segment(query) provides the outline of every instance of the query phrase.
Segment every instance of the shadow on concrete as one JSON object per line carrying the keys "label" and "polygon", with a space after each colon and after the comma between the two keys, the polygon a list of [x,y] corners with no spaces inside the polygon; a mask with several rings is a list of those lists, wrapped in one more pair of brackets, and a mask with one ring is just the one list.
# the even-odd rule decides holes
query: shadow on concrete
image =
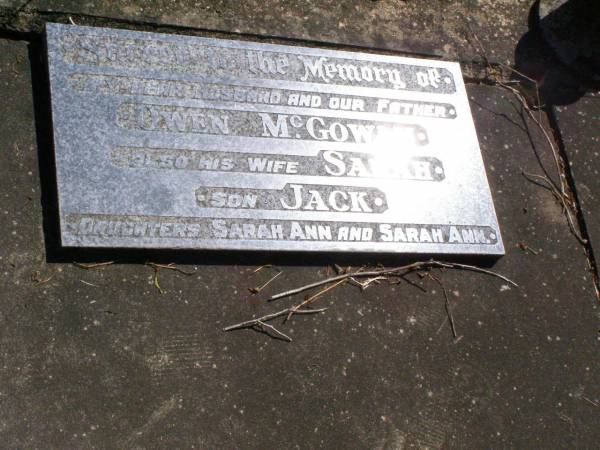
{"label": "shadow on concrete", "polygon": [[[590,2],[574,0],[552,2],[563,3],[546,14],[548,7],[540,13],[540,3],[545,0],[537,0],[531,8],[529,18],[529,31],[522,36],[515,49],[515,70],[526,76],[520,80],[523,86],[529,85],[530,91],[535,91],[535,86],[529,79],[534,80],[537,84],[541,103],[546,106],[571,104],[575,102],[589,91],[600,88],[598,78],[597,55],[598,49],[593,47],[600,38],[598,28],[600,24],[600,2]],[[535,93],[531,92],[532,99]]]}

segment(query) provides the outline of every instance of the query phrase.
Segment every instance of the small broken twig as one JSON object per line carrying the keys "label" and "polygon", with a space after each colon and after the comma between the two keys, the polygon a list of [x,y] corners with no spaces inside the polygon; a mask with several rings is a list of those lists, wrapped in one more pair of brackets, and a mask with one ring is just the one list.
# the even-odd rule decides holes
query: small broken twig
{"label": "small broken twig", "polygon": [[286,318],[284,322],[290,319],[292,315],[314,301],[327,292],[333,289],[346,281],[346,279],[342,279],[336,283],[329,286],[323,289],[317,293],[309,297],[299,304],[290,308],[290,311]]}
{"label": "small broken twig", "polygon": [[145,264],[148,265],[154,268],[172,270],[180,273],[187,276],[190,276],[196,273],[196,270],[192,271],[187,271],[176,267],[175,263],[164,264],[160,264],[149,262]]}
{"label": "small broken twig", "polygon": [[277,336],[281,336],[285,341],[291,342],[292,338],[287,335],[271,325],[262,321],[258,321],[257,324],[258,325],[264,328],[266,328],[274,332]]}
{"label": "small broken twig", "polygon": [[363,282],[361,282],[352,277],[348,279],[354,284],[359,287],[363,290],[367,289],[371,284],[379,284],[379,281],[386,280],[388,280],[388,278],[384,276],[378,276],[370,278]]}
{"label": "small broken twig", "polygon": [[[249,291],[253,294],[257,294],[259,293],[278,277],[284,272],[275,268],[276,271],[277,269],[277,273],[263,284],[263,285],[256,287],[248,288]],[[273,268],[273,266],[271,265],[265,265],[258,268],[252,272],[254,274],[259,272],[260,271],[265,268]]]}
{"label": "small broken twig", "polygon": [[154,271],[154,276],[153,281],[154,285],[162,295],[166,292],[161,288],[159,281],[158,275],[160,270],[163,269],[175,271],[187,276],[193,275],[196,271],[189,272],[182,269],[176,267],[175,263],[163,264],[159,264],[150,262],[146,262],[146,265],[152,267]]}
{"label": "small broken twig", "polygon": [[248,288],[249,291],[253,294],[257,294],[259,293],[273,281],[283,273],[279,272],[267,281],[262,285],[258,287]]}
{"label": "small broken twig", "polygon": [[539,253],[524,242],[519,242],[518,244],[517,242],[517,247],[524,251],[526,253],[530,253],[534,255],[538,255]]}
{"label": "small broken twig", "polygon": [[[427,291],[425,288],[411,280],[405,275],[407,274],[402,274],[404,275],[400,275],[399,278],[412,286],[413,286],[423,292],[426,293]],[[402,281],[398,280],[396,283],[397,284],[398,284]]]}
{"label": "small broken twig", "polygon": [[[290,307],[277,312],[276,313],[268,314],[258,318],[242,322],[223,328],[225,332],[246,328],[251,328],[268,329],[272,331],[277,335],[289,342],[293,341],[290,337],[273,326],[266,323],[266,322],[290,313],[294,307]],[[291,313],[295,314],[315,314],[323,312],[327,310],[327,308],[320,308],[322,309],[296,310]]]}
{"label": "small broken twig", "polygon": [[455,325],[455,323],[448,295],[445,287],[440,279],[433,274],[429,273],[429,277],[436,281],[442,290],[444,295],[445,301],[445,307],[447,315],[450,325],[454,340],[455,338],[455,341],[458,337]]}
{"label": "small broken twig", "polygon": [[591,404],[596,407],[598,407],[600,406],[599,403],[596,402],[592,400],[587,397],[582,395],[581,398]]}
{"label": "small broken twig", "polygon": [[56,275],[56,271],[48,276],[49,277],[43,278],[41,276],[41,272],[39,271],[34,271],[31,276],[31,280],[39,284],[44,284],[50,281]]}
{"label": "small broken twig", "polygon": [[109,261],[105,262],[87,264],[74,262],[76,263],[72,263],[77,267],[88,270],[103,267],[114,264],[114,261]]}

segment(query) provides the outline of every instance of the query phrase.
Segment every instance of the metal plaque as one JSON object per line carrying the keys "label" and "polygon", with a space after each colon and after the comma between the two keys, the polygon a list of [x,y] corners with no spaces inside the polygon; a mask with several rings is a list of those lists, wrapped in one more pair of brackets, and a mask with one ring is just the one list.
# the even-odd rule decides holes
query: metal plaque
{"label": "metal plaque", "polygon": [[301,47],[54,24],[46,26],[62,244],[66,246],[223,249],[501,255],[505,253],[458,63]]}

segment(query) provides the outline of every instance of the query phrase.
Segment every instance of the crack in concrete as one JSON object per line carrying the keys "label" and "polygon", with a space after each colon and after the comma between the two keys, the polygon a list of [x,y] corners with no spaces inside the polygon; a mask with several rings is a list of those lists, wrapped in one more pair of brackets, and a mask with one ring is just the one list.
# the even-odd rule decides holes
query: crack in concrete
{"label": "crack in concrete", "polygon": [[562,135],[554,110],[551,108],[545,108],[544,111],[546,115],[552,132],[552,136],[559,151],[559,155],[562,161],[562,170],[574,201],[576,217],[580,233],[586,243],[582,244],[587,260],[589,269],[592,275],[595,292],[597,300],[600,301],[600,280],[598,264],[592,244],[581,204],[579,198],[575,181]]}
{"label": "crack in concrete", "polygon": [[[600,303],[600,268],[594,252],[582,207],[578,194],[575,180],[560,129],[554,111],[551,107],[545,107],[541,109],[545,116],[550,130],[550,136],[556,146],[560,160],[560,171],[558,175],[566,180],[569,195],[573,197],[574,213],[578,232],[585,242],[581,243],[587,262],[589,271],[591,274],[596,298]],[[468,72],[464,77],[466,84],[475,84],[500,87],[500,83],[507,83],[514,80],[513,74],[510,69],[501,64],[487,63],[482,65],[478,62],[466,63],[461,62],[461,66],[479,70],[479,75],[474,76]]]}

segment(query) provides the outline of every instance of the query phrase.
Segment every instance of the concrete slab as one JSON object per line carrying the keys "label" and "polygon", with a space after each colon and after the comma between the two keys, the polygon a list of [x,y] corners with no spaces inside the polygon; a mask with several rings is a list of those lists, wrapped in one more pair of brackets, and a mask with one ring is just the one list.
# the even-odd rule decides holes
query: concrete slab
{"label": "concrete slab", "polygon": [[592,247],[596,252],[600,252],[600,136],[598,131],[600,126],[600,94],[588,93],[574,104],[556,107],[556,114],[566,152],[568,156],[575,181],[578,195],[591,241]]}
{"label": "concrete slab", "polygon": [[[1,234],[0,239],[0,433],[6,448],[281,448],[499,448],[592,448],[600,439],[597,416],[600,401],[599,316],[582,249],[570,234],[560,209],[549,193],[522,178],[521,170],[535,172],[539,166],[520,116],[504,90],[486,86],[469,86],[474,116],[508,253],[494,267],[520,284],[519,290],[485,275],[448,271],[438,274],[448,291],[459,340],[452,340],[440,287],[429,279],[411,276],[427,293],[409,284],[374,286],[365,291],[345,285],[327,294],[318,305],[331,307],[324,315],[296,318],[280,328],[295,339],[290,345],[251,331],[223,334],[221,327],[292,304],[290,299],[267,305],[265,296],[327,276],[324,266],[290,255],[285,259],[253,258],[240,254],[59,254],[52,246],[51,222],[58,219],[49,201],[47,127],[40,109],[45,97],[36,95],[39,139],[34,128],[34,109],[26,43],[0,41],[0,149]],[[252,274],[256,266],[269,262],[281,263],[284,273],[257,297],[246,290],[267,280],[269,273]],[[191,277],[164,269],[159,273],[163,295],[153,285],[153,271],[143,261],[182,262],[179,267],[196,271]],[[88,257],[101,261],[116,258],[133,263],[86,270],[56,259]],[[39,54],[33,48],[34,85],[39,95]],[[533,128],[530,134],[544,161],[543,140]],[[537,254],[522,251],[518,245],[523,242]],[[40,196],[40,175],[45,194]]]}
{"label": "concrete slab", "polygon": [[123,2],[60,0],[33,0],[26,9],[31,12],[84,15],[220,31],[334,43],[440,56],[467,61],[478,57],[480,47],[471,45],[472,34],[476,35],[486,49],[490,60],[505,63],[512,61],[514,49],[519,39],[527,30],[527,20],[532,1],[516,0],[484,0],[476,2],[465,0],[450,2],[429,2],[426,7],[416,7],[414,2],[402,2],[391,0],[367,1],[352,1],[256,0],[241,2],[202,0],[162,0],[150,2],[139,0]]}
{"label": "concrete slab", "polygon": [[27,0],[0,0],[0,7],[13,8],[17,9],[27,4]]}

